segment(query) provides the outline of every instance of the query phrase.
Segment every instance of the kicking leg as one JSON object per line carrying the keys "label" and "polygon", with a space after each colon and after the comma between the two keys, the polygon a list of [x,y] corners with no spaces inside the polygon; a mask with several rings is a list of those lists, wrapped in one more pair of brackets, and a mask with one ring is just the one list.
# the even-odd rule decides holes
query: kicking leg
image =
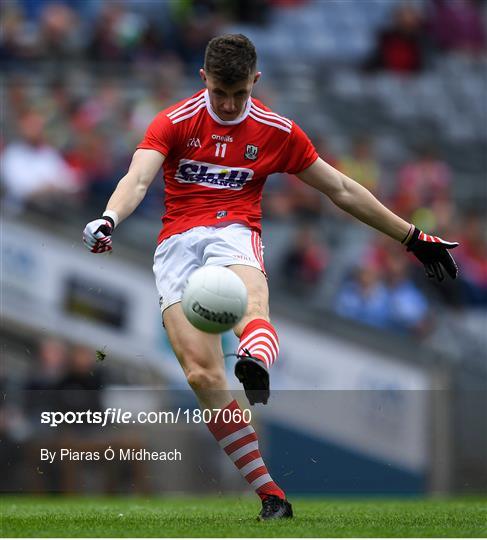
{"label": "kicking leg", "polygon": [[202,406],[211,409],[228,409],[229,413],[216,416],[207,424],[210,431],[243,476],[263,501],[262,520],[283,517],[290,517],[288,506],[284,493],[271,478],[260,453],[257,435],[251,425],[242,418],[242,412],[238,404],[229,391],[225,375],[223,355],[220,336],[213,335],[202,332],[193,327],[185,317],[180,303],[175,303],[164,311],[164,322],[171,344],[189,383]]}
{"label": "kicking leg", "polygon": [[248,291],[248,304],[247,311],[243,319],[234,329],[235,334],[241,339],[238,350],[239,359],[235,367],[235,373],[237,377],[243,384],[250,403],[266,403],[269,396],[269,375],[268,370],[277,358],[279,350],[279,342],[277,334],[269,319],[268,301],[269,297],[267,282],[263,273],[255,267],[240,265],[233,265],[228,267],[238,274],[244,282]]}

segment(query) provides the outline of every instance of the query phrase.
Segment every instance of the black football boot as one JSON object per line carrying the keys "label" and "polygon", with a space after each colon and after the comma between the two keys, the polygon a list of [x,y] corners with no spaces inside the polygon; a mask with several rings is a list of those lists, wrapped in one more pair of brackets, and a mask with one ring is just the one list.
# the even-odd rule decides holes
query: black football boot
{"label": "black football boot", "polygon": [[249,351],[245,350],[245,354],[241,355],[237,355],[238,360],[235,365],[235,374],[238,379],[244,386],[245,392],[250,404],[261,403],[266,404],[269,398],[270,393],[269,384],[269,372],[264,362],[250,355]]}
{"label": "black football boot", "polygon": [[276,496],[271,495],[262,500],[262,509],[257,518],[259,521],[263,521],[276,519],[291,518],[293,517],[293,512],[291,503]]}

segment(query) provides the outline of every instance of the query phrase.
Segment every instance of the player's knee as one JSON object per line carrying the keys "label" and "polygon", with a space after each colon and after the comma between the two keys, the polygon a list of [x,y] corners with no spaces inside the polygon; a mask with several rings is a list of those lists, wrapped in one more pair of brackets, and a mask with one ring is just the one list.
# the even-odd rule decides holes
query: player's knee
{"label": "player's knee", "polygon": [[223,370],[202,368],[198,366],[195,366],[187,370],[186,377],[189,385],[195,390],[218,389],[224,388],[225,384],[225,375]]}

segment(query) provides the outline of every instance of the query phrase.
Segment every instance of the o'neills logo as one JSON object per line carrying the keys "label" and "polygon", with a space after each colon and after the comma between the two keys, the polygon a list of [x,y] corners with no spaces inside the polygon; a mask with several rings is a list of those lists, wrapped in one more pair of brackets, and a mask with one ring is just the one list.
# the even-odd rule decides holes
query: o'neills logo
{"label": "o'neills logo", "polygon": [[196,301],[191,305],[192,311],[209,321],[218,323],[223,324],[236,324],[239,318],[234,314],[226,311],[220,312],[216,312],[208,309],[202,306]]}
{"label": "o'neills logo", "polygon": [[211,140],[217,140],[223,142],[233,142],[233,138],[231,136],[225,135],[221,135],[213,134],[211,138],[213,139]]}

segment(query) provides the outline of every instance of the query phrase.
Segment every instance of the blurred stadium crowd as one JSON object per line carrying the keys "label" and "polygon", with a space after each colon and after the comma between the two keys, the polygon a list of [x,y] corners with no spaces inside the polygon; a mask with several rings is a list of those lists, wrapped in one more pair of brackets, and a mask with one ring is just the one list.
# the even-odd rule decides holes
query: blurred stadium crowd
{"label": "blurred stadium crowd", "polygon": [[[459,283],[437,286],[427,282],[413,259],[405,255],[401,246],[359,226],[294,177],[275,175],[269,179],[264,198],[264,215],[272,233],[267,252],[274,296],[281,298],[296,297],[311,310],[315,308],[388,331],[416,336],[425,341],[442,334],[444,312],[463,320],[465,335],[480,339],[482,330],[475,315],[487,308],[487,244],[485,214],[486,76],[486,2],[481,0],[364,1],[248,0],[197,0],[158,2],[71,0],[54,2],[10,0],[3,3],[0,38],[0,64],[2,68],[1,192],[3,211],[14,219],[35,215],[56,220],[60,235],[71,226],[77,230],[102,211],[109,195],[127,168],[134,148],[155,113],[201,87],[197,74],[208,38],[226,31],[241,31],[256,41],[264,77],[254,93],[275,110],[296,120],[311,136],[323,158],[368,188],[391,208],[420,227],[461,244],[454,254],[461,269]],[[163,183],[156,182],[128,226],[120,228],[118,242],[149,253],[153,246],[163,201]]]}

